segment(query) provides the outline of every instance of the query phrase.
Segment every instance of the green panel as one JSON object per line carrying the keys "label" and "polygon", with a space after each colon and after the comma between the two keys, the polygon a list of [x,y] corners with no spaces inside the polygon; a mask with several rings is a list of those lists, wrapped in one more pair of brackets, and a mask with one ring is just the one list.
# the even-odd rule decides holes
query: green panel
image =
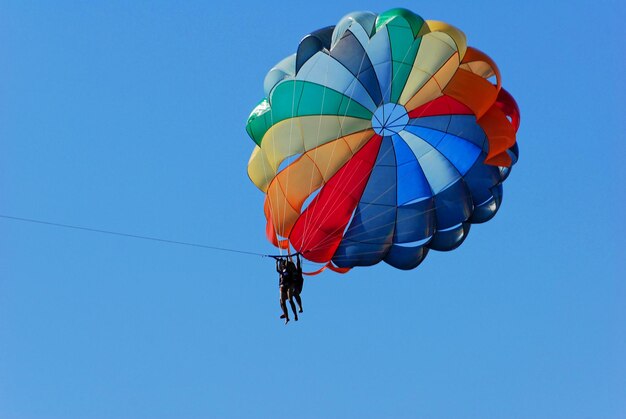
{"label": "green panel", "polygon": [[406,9],[400,8],[395,8],[382,13],[378,17],[376,23],[376,32],[386,27],[389,35],[392,60],[392,82],[390,102],[398,102],[409,75],[420,45],[421,39],[416,40],[417,35],[425,24],[424,20],[419,16]]}
{"label": "green panel", "polygon": [[414,38],[417,36],[425,22],[420,16],[415,14],[409,10],[402,8],[395,8],[384,12],[379,15],[376,21],[376,32],[385,25],[390,26],[408,26],[411,30]]}
{"label": "green panel", "polygon": [[[334,90],[315,83],[299,80],[283,82],[276,88],[271,100],[273,105],[272,108],[275,123],[281,120],[294,116],[319,115],[343,115],[357,118],[368,119],[372,118],[372,113],[364,107],[343,94]],[[343,107],[342,105],[343,99],[348,99]],[[296,101],[291,100],[295,95]],[[294,104],[296,109],[293,113]],[[285,93],[281,92],[283,89]]]}
{"label": "green panel", "polygon": [[[409,27],[405,20],[404,26],[388,25],[387,28],[390,40],[392,57],[392,86],[390,102],[398,102],[412,68],[414,62],[421,43],[421,38],[415,39],[412,31]],[[401,19],[395,19],[395,22]]]}
{"label": "green panel", "polygon": [[253,110],[248,119],[246,126],[246,130],[251,138],[254,140],[257,145],[261,144],[262,137],[272,124],[271,123],[271,114],[268,100],[265,97]]}
{"label": "green panel", "polygon": [[291,81],[280,82],[274,89],[270,98],[274,123],[297,115],[297,112],[294,111],[298,104],[303,91],[303,84],[290,80]]}
{"label": "green panel", "polygon": [[316,115],[339,115],[369,120],[373,115],[368,109],[341,93],[317,84],[299,80],[290,80],[278,84],[274,89],[271,96],[271,109],[266,99],[261,102],[249,117],[246,129],[255,142],[260,145],[263,137],[273,124],[294,117]]}
{"label": "green panel", "polygon": [[343,95],[337,93],[318,84],[300,81],[303,86],[303,91],[297,111],[297,116],[306,115],[329,114],[339,114],[338,108],[339,109]]}

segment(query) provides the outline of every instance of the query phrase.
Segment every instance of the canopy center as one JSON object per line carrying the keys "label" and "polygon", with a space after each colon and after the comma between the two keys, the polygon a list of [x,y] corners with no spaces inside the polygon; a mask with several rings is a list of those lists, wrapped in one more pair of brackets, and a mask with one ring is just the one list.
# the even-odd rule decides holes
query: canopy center
{"label": "canopy center", "polygon": [[389,136],[397,134],[405,128],[409,120],[408,114],[404,106],[394,103],[386,103],[376,109],[372,118],[372,128],[379,136]]}

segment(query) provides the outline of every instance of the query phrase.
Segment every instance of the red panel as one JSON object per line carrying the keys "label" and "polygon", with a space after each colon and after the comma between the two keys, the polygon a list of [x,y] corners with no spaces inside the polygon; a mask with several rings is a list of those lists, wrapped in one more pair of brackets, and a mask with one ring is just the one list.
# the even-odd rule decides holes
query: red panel
{"label": "red panel", "polygon": [[410,118],[415,118],[433,116],[459,114],[466,115],[473,114],[471,109],[460,102],[448,96],[443,95],[409,112],[408,114]]}
{"label": "red panel", "polygon": [[509,92],[502,88],[499,92],[495,105],[499,107],[503,112],[507,116],[511,118],[511,122],[516,133],[520,124],[520,113],[519,108],[516,102]]}
{"label": "red panel", "polygon": [[321,264],[330,261],[340,242],[347,224],[350,220],[364,190],[375,162],[383,138],[375,134],[328,182],[297,220],[289,237],[292,245],[307,259]]}

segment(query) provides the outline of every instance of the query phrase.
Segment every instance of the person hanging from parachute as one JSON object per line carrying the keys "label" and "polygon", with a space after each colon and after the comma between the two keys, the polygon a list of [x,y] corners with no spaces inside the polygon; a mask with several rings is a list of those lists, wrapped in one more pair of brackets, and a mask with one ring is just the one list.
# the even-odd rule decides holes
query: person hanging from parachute
{"label": "person hanging from parachute", "polygon": [[298,317],[295,305],[293,300],[294,290],[294,279],[296,271],[295,265],[286,258],[280,257],[275,257],[276,261],[276,269],[279,274],[279,301],[282,312],[280,316],[281,319],[285,319],[285,325],[290,321],[286,303],[288,299],[293,313],[295,321],[298,321]]}
{"label": "person hanging from parachute", "polygon": [[[294,297],[299,308],[299,313],[303,312],[301,299],[300,295],[302,291],[304,281],[300,255],[298,252],[296,255],[296,264],[293,263],[293,258],[289,258],[288,267],[291,271],[293,285],[291,289],[290,302]],[[292,302],[292,307],[294,307],[293,304]]]}
{"label": "person hanging from parachute", "polygon": [[[286,303],[288,299],[294,316],[294,320],[299,321],[298,314],[303,312],[300,294],[303,288],[303,277],[300,254],[296,254],[296,263],[294,264],[293,259],[294,255],[280,256],[272,256],[276,261],[276,270],[279,274],[279,301],[282,313],[280,316],[281,319],[285,319],[285,325],[290,321]],[[296,311],[296,306],[294,302],[294,297],[300,310]]]}

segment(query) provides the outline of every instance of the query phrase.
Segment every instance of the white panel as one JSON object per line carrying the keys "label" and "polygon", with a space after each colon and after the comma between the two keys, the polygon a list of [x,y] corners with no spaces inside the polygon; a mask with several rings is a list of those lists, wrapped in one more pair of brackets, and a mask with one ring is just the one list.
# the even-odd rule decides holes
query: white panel
{"label": "white panel", "polygon": [[[376,106],[365,89],[355,77],[352,73],[336,60],[323,52],[319,52],[304,64],[296,77],[297,80],[302,80],[328,87],[344,94],[371,111],[375,112]],[[356,79],[357,83],[353,83]]]}
{"label": "white panel", "polygon": [[459,173],[456,169],[443,155],[424,140],[413,134],[403,130],[400,135],[407,143],[415,155],[434,194],[438,193],[457,180],[461,177]]}
{"label": "white panel", "polygon": [[373,36],[370,41],[366,51],[374,67],[378,79],[384,102],[388,102],[390,97],[391,89],[392,60],[388,34],[386,27],[383,27]]}

